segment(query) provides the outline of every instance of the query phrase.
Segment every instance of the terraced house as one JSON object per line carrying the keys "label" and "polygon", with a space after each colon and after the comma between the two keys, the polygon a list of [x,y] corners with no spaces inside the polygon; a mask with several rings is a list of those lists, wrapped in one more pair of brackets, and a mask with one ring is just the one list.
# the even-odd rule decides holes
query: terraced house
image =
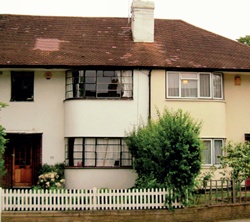
{"label": "terraced house", "polygon": [[30,187],[36,183],[39,169],[43,163],[53,164],[65,161],[66,167],[65,172],[67,188],[127,188],[133,186],[136,176],[132,168],[132,158],[124,141],[125,134],[143,121],[156,116],[156,106],[161,110],[165,107],[176,109],[180,108],[190,112],[192,116],[203,121],[201,136],[207,148],[204,152],[203,168],[219,163],[217,155],[222,153],[221,148],[226,141],[240,142],[250,138],[249,96],[250,92],[250,47],[199,28],[180,20],[154,19],[154,3],[150,1],[134,0],[131,7],[131,18],[52,17],[46,16],[0,15],[0,101],[10,105],[1,111],[1,124],[5,127],[9,141],[5,154],[5,162],[8,172],[5,179],[5,187]]}

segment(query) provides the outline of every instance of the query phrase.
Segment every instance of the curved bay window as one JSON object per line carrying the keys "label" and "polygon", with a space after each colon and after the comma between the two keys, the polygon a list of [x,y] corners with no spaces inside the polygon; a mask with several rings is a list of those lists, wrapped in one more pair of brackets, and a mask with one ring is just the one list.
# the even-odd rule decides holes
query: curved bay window
{"label": "curved bay window", "polygon": [[75,137],[67,138],[66,145],[66,165],[72,167],[132,167],[132,157],[125,142],[123,138],[95,138]]}
{"label": "curved bay window", "polygon": [[72,71],[67,71],[66,76],[66,99],[75,98],[121,98],[133,98],[133,74],[132,70],[70,70]]}

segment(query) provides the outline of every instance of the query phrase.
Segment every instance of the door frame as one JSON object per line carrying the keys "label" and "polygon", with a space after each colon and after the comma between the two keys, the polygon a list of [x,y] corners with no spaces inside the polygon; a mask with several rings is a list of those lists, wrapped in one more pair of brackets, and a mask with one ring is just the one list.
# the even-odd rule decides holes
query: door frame
{"label": "door frame", "polygon": [[[6,147],[5,163],[7,171],[6,179],[10,181],[7,182],[7,186],[11,188],[28,188],[37,183],[38,173],[41,167],[42,163],[42,133],[7,133],[8,144],[7,142]],[[19,143],[24,144],[30,144],[30,165],[25,165],[20,167],[16,171],[15,156],[15,150]],[[19,177],[20,183],[15,183],[15,179]],[[15,175],[18,173],[20,175]],[[27,171],[26,169],[27,166]]]}

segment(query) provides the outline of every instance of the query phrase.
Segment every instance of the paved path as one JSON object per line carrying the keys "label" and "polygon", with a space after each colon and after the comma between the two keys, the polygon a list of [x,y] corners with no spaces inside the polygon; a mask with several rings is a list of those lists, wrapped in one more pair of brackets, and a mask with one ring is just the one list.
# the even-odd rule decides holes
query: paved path
{"label": "paved path", "polygon": [[232,220],[220,221],[223,222],[250,222],[250,219],[234,219],[236,220]]}

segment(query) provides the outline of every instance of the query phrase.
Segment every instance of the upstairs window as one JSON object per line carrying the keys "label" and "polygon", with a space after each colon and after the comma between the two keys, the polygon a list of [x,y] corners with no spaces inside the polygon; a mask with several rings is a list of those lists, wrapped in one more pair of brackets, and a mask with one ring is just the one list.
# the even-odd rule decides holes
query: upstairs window
{"label": "upstairs window", "polygon": [[88,138],[76,137],[67,138],[66,151],[66,165],[74,167],[132,167],[132,158],[127,146],[123,138]]}
{"label": "upstairs window", "polygon": [[167,72],[167,91],[166,89],[167,94],[167,98],[194,98],[215,99],[223,99],[223,89],[222,74],[203,73],[189,72]]}
{"label": "upstairs window", "polygon": [[34,73],[32,72],[13,72],[15,71],[11,72],[11,101],[33,101],[34,99],[34,94],[33,96],[34,90]]}
{"label": "upstairs window", "polygon": [[223,155],[223,153],[222,148],[224,144],[224,140],[222,139],[202,139],[204,146],[205,147],[203,151],[202,163],[205,165],[219,165],[220,163],[220,159],[219,157]]}
{"label": "upstairs window", "polygon": [[66,72],[66,99],[75,98],[132,98],[133,94],[133,74],[131,70],[126,70],[121,71],[115,70],[75,70]]}

